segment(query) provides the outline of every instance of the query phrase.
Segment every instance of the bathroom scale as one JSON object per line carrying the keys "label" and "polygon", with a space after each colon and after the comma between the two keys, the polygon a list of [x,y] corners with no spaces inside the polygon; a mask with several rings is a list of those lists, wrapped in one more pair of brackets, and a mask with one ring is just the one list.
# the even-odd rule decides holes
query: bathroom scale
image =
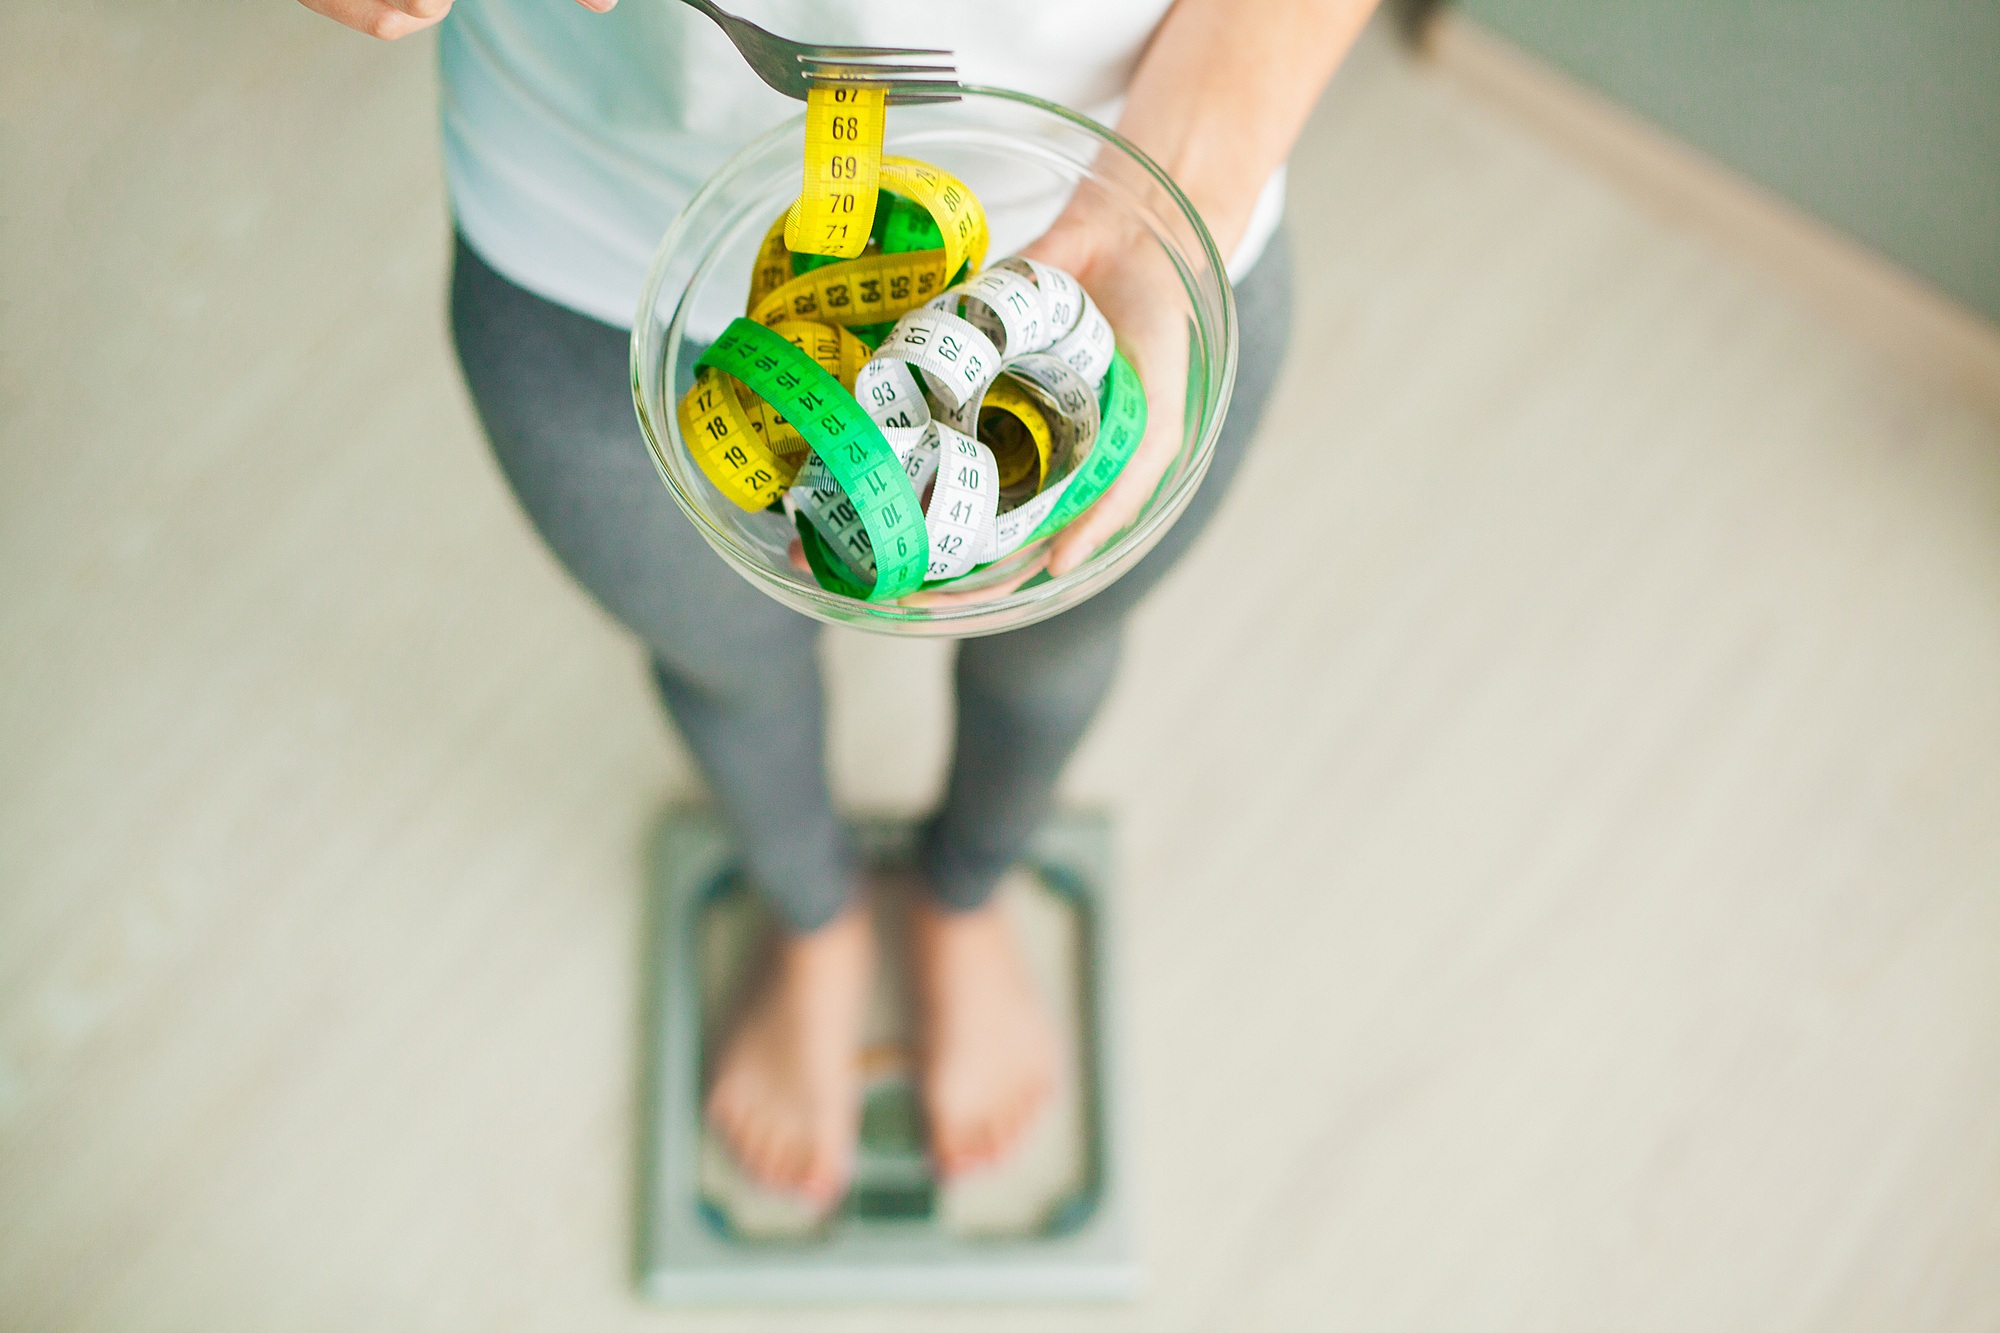
{"label": "bathroom scale", "polygon": [[[1118,981],[1109,894],[1113,866],[1110,822],[1093,813],[1062,814],[1042,832],[1025,863],[998,890],[1061,1040],[1062,1066],[1056,1093],[1006,1162],[945,1182],[930,1170],[915,1085],[915,1042],[900,942],[903,888],[894,874],[880,877],[869,901],[878,935],[878,974],[860,1056],[864,1095],[854,1180],[843,1202],[828,1215],[750,1181],[702,1119],[706,1071],[762,955],[769,917],[741,878],[723,825],[710,813],[687,810],[664,820],[653,852],[651,916],[639,1280],[647,1297],[666,1305],[721,1304],[1060,1301],[1131,1298],[1138,1290],[1112,999]],[[912,861],[915,829],[909,820],[873,818],[855,823],[856,842],[872,868],[894,872]]]}

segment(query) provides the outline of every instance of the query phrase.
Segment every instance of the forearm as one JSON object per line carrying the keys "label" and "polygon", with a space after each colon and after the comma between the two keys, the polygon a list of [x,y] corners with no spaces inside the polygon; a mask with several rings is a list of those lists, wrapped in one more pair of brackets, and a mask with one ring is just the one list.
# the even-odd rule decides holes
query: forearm
{"label": "forearm", "polygon": [[1224,256],[1232,253],[1247,227],[1261,189],[1272,172],[1285,160],[1320,92],[1367,22],[1378,0],[1176,0],[1142,57],[1117,128],[1164,167],[1197,206]]}

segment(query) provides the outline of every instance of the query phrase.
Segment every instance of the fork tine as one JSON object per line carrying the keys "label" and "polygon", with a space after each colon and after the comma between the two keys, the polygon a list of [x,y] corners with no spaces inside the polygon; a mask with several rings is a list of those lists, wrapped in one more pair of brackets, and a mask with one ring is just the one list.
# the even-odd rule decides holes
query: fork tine
{"label": "fork tine", "polygon": [[812,45],[797,52],[797,58],[803,61],[822,60],[868,60],[885,57],[914,56],[952,56],[955,52],[944,49],[876,47],[848,47]]}
{"label": "fork tine", "polygon": [[960,100],[963,90],[959,84],[940,81],[899,84],[892,86],[888,91],[887,102],[891,104],[909,104],[917,99],[938,100]]}
{"label": "fork tine", "polygon": [[914,56],[904,62],[885,60],[866,60],[809,56],[798,57],[801,67],[808,70],[820,70],[835,74],[850,72],[858,75],[881,70],[896,70],[914,68],[954,70],[955,62],[947,52],[943,59],[935,61]]}
{"label": "fork tine", "polygon": [[808,65],[807,70],[808,76],[817,80],[832,82],[878,83],[883,81],[883,76],[896,76],[889,81],[898,81],[907,76],[939,75],[956,79],[956,67],[949,65],[889,64],[863,65],[844,63],[832,66]]}
{"label": "fork tine", "polygon": [[906,106],[948,103],[962,100],[961,95],[955,94],[891,94],[886,100],[889,106]]}

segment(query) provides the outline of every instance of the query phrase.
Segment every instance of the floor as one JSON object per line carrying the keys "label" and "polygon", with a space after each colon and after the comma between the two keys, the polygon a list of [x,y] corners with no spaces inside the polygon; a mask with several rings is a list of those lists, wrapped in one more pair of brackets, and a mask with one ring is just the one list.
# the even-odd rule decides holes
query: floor
{"label": "floor", "polygon": [[[1746,266],[1667,226],[1488,110],[1371,42],[1327,95],[1295,159],[1293,217],[1304,246],[1297,349],[1259,451],[1206,543],[1138,618],[1120,691],[1073,772],[1073,794],[1120,812],[1150,1294],[1133,1307],[661,1315],[636,1301],[631,1277],[641,865],[649,830],[697,781],[657,715],[633,649],[536,546],[476,438],[441,329],[442,218],[428,46],[376,47],[285,4],[233,7],[30,0],[0,8],[0,227],[0,1326],[11,1330],[1136,1329],[1994,1329],[2000,1313],[2000,421],[1904,376]],[[835,637],[836,780],[854,807],[914,808],[942,767],[945,650]]]}

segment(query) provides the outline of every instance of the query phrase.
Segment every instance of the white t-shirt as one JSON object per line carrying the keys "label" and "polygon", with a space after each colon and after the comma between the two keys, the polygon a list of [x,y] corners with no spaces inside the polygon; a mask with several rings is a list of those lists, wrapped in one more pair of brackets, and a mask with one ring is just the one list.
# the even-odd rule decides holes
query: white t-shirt
{"label": "white t-shirt", "polygon": [[[802,108],[763,85],[712,22],[676,0],[625,0],[608,15],[593,14],[569,0],[459,0],[439,31],[446,177],[458,226],[483,259],[509,280],[554,302],[618,326],[630,326],[646,269],[666,228],[699,186],[743,145]],[[952,49],[963,81],[1028,91],[1110,125],[1141,53],[1171,0],[1017,0],[1007,4],[944,0],[741,0],[732,11],[788,38],[834,44]],[[1229,269],[1238,278],[1258,257],[1283,213],[1283,168],[1270,179]],[[1004,218],[994,218],[996,236],[1008,233]]]}

